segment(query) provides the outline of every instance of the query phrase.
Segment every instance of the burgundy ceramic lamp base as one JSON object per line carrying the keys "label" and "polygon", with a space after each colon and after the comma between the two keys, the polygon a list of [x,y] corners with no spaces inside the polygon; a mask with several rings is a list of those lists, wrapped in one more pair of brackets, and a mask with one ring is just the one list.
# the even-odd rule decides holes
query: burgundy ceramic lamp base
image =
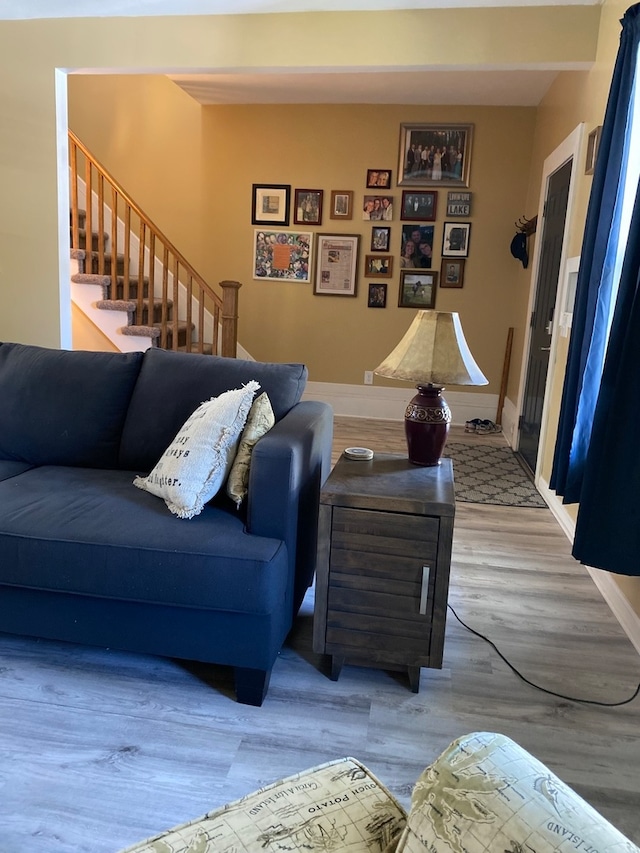
{"label": "burgundy ceramic lamp base", "polygon": [[445,400],[441,395],[442,386],[429,384],[417,386],[418,392],[408,404],[405,413],[405,432],[407,440],[409,461],[415,465],[434,466],[439,464],[446,442],[451,420],[451,412]]}

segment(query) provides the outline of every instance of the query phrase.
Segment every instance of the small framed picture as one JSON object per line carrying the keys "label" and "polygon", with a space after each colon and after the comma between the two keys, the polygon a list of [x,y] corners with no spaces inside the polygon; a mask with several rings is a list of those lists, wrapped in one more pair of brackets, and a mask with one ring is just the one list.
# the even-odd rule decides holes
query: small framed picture
{"label": "small framed picture", "polygon": [[252,224],[260,225],[289,226],[289,213],[291,186],[275,184],[252,184]]}
{"label": "small framed picture", "polygon": [[401,270],[398,306],[410,308],[431,309],[435,308],[435,299],[438,273],[430,271],[419,271]]}
{"label": "small framed picture", "polygon": [[364,221],[391,221],[393,217],[393,197],[386,195],[365,195],[363,201],[363,213],[362,217]]}
{"label": "small framed picture", "polygon": [[383,226],[372,226],[371,249],[372,252],[388,252],[390,243],[390,234],[391,228]]}
{"label": "small framed picture", "polygon": [[440,275],[440,288],[462,288],[463,286],[465,259],[447,258],[442,260]]}
{"label": "small framed picture", "polygon": [[435,221],[436,217],[437,198],[438,194],[437,191],[408,191],[404,190],[402,195],[401,220]]}
{"label": "small framed picture", "polygon": [[348,220],[352,219],[353,213],[353,191],[339,190],[331,190],[331,200],[330,219],[341,219]]}
{"label": "small framed picture", "polygon": [[360,236],[356,235],[336,234],[319,234],[317,240],[317,266],[314,290],[314,295],[356,296],[358,253]]}
{"label": "small framed picture", "polygon": [[586,157],[585,164],[585,174],[590,175],[594,173],[599,144],[602,130],[602,126],[599,126],[590,132],[588,136]]}
{"label": "small framed picture", "polygon": [[367,171],[366,188],[389,188],[391,184],[392,173],[390,169],[368,169]]}
{"label": "small framed picture", "polygon": [[370,277],[391,278],[393,269],[393,257],[390,255],[365,255],[365,273],[366,277]]}
{"label": "small framed picture", "polygon": [[400,266],[404,268],[431,268],[432,262],[434,239],[434,225],[409,224],[402,226],[401,253]]}
{"label": "small framed picture", "polygon": [[471,207],[472,193],[469,191],[450,191],[447,195],[447,202],[446,217],[457,217],[468,218],[471,214]]}
{"label": "small framed picture", "polygon": [[312,232],[288,231],[260,229],[254,231],[253,254],[253,279],[260,280],[311,282],[313,238]]}
{"label": "small framed picture", "polygon": [[453,222],[445,222],[442,249],[442,257],[457,257],[464,258],[468,257],[471,225],[471,223]]}
{"label": "small framed picture", "polygon": [[294,199],[294,224],[316,225],[320,225],[322,220],[323,190],[296,189]]}
{"label": "small framed picture", "polygon": [[386,308],[387,292],[387,283],[370,283],[368,286],[368,302],[367,304],[369,308]]}

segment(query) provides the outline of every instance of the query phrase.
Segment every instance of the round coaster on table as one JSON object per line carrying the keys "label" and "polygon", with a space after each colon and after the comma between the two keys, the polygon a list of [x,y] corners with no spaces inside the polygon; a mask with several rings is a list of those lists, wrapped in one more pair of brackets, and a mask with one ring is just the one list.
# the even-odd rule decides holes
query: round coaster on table
{"label": "round coaster on table", "polygon": [[360,460],[367,461],[373,459],[374,454],[371,449],[362,447],[349,447],[344,450],[345,457],[352,460]]}

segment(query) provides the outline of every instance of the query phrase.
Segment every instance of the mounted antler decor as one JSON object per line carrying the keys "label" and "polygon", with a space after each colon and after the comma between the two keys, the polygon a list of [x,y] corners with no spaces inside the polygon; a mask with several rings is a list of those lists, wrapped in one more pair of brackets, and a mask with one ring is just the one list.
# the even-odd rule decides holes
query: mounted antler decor
{"label": "mounted antler decor", "polygon": [[537,222],[537,215],[532,218],[527,220],[523,215],[515,224],[517,231],[516,235],[512,239],[510,248],[511,253],[514,257],[522,262],[523,268],[527,269],[528,263],[527,237],[536,232]]}
{"label": "mounted antler decor", "polygon": [[536,232],[537,226],[537,215],[532,218],[528,220],[523,216],[518,221],[514,223],[518,231],[528,236]]}

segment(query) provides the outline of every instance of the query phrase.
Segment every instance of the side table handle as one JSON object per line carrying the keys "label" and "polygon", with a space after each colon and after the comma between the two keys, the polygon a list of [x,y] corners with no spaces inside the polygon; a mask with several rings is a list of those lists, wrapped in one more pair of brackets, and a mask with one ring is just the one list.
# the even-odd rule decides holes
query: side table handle
{"label": "side table handle", "polygon": [[426,615],[427,611],[428,592],[430,573],[430,566],[422,566],[422,581],[420,603],[419,613],[422,615]]}

